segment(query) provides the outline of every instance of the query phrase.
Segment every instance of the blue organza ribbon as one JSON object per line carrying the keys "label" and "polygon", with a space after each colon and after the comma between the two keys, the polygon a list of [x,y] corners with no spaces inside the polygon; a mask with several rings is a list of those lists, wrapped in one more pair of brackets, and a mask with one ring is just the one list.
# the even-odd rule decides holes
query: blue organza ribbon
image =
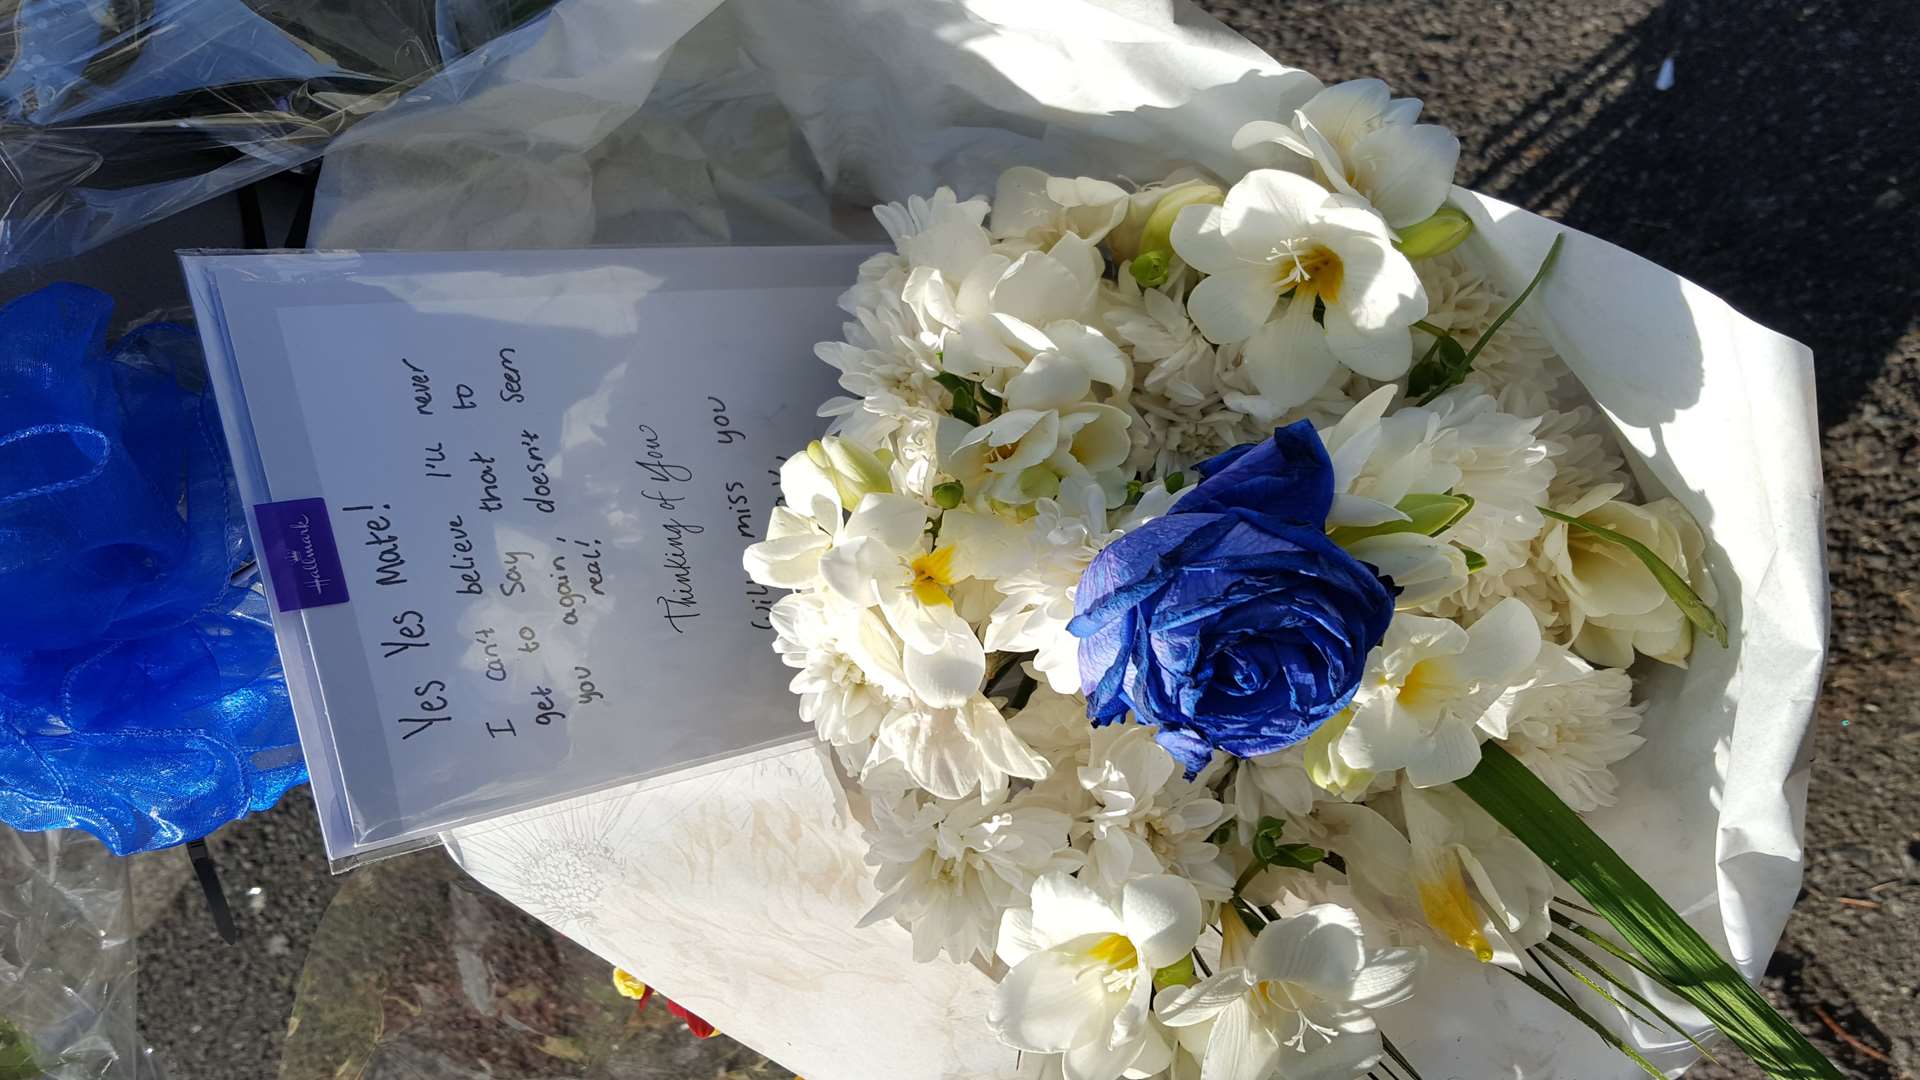
{"label": "blue organza ribbon", "polygon": [[196,336],[176,324],[148,324],[107,345],[110,299],[96,290],[60,283],[0,307],[0,820],[24,830],[73,827],[91,831],[119,855],[197,839],[240,815],[266,809],[306,777],[264,598],[238,570],[251,561],[245,525]]}

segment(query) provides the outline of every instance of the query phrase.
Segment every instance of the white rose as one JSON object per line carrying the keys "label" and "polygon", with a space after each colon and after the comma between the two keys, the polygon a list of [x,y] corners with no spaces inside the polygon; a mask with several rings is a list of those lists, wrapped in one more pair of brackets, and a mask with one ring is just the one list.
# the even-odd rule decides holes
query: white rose
{"label": "white rose", "polygon": [[[1682,668],[1692,648],[1692,628],[1685,614],[1634,554],[1615,544],[1561,522],[1552,522],[1542,542],[1542,562],[1568,596],[1573,651],[1598,665],[1628,667],[1637,652]],[[1705,537],[1679,502],[1668,497],[1641,507],[1614,500],[1619,485],[1603,485],[1562,511],[1645,544],[1692,587],[1709,606],[1718,596],[1705,565]]]}

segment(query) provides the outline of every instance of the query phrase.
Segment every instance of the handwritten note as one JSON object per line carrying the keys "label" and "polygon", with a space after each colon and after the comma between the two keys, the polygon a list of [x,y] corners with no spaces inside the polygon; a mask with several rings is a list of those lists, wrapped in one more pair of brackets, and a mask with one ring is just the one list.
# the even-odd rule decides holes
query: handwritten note
{"label": "handwritten note", "polygon": [[832,371],[811,356],[812,344],[839,334],[835,296],[853,276],[864,249],[674,249],[502,255],[217,255],[186,258],[225,418],[278,610],[275,615],[330,852],[349,856],[478,819],[633,780],[728,760],[800,737],[772,641],[769,592],[745,579],[739,553],[765,529],[782,457],[821,431],[812,405],[832,393]]}

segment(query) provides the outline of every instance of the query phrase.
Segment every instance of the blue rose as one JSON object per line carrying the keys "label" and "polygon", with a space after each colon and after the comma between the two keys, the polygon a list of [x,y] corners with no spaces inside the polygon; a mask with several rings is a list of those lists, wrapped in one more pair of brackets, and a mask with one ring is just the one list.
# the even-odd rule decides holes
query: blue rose
{"label": "blue rose", "polygon": [[1370,651],[1381,641],[1394,611],[1394,591],[1373,572],[1327,538],[1325,522],[1332,501],[1333,469],[1317,432],[1305,421],[1277,430],[1270,440],[1233,449],[1198,466],[1204,479],[1163,515],[1124,535],[1101,551],[1082,577],[1071,632],[1078,636],[1081,679],[1094,723],[1108,723],[1131,710],[1141,722],[1159,726],[1159,741],[1192,772],[1204,766],[1216,748],[1244,758],[1296,745],[1350,702]]}

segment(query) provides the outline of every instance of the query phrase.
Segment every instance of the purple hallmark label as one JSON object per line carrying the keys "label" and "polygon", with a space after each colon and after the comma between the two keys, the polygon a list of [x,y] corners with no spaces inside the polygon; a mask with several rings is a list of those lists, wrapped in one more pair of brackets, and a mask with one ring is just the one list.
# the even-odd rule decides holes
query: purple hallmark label
{"label": "purple hallmark label", "polygon": [[309,498],[258,504],[253,508],[263,549],[259,555],[270,576],[278,609],[282,612],[342,603],[349,599],[342,566],[323,499]]}

